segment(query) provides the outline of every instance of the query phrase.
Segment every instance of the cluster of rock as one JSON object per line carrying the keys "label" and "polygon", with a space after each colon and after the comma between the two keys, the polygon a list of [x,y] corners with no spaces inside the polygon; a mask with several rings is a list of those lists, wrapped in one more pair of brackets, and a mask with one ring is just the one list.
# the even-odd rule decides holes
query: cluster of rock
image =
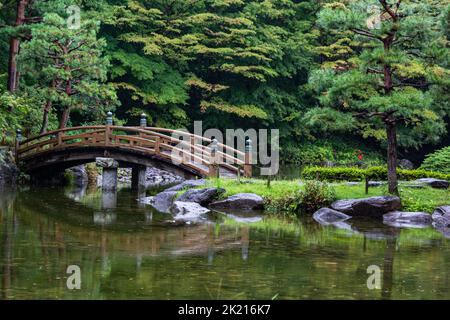
{"label": "cluster of rock", "polygon": [[[184,178],[167,171],[152,167],[148,167],[146,171],[146,187],[159,187],[171,185],[181,182],[185,180]],[[131,184],[132,178],[132,168],[119,168],[117,175],[117,180],[119,184],[127,185]],[[102,181],[102,176],[100,173],[97,178],[97,185],[101,187]]]}
{"label": "cluster of rock", "polygon": [[437,208],[432,215],[424,212],[406,212],[400,211],[401,207],[401,202],[399,197],[393,196],[380,196],[360,199],[338,200],[331,204],[330,208],[323,208],[314,213],[313,218],[322,225],[333,225],[338,227],[342,227],[344,222],[354,217],[366,217],[378,219],[382,219],[383,223],[389,226],[396,227],[422,228],[432,225],[437,229],[446,235],[450,235],[450,206],[442,206]]}
{"label": "cluster of rock", "polygon": [[[206,180],[200,179],[198,180],[187,180],[182,183],[172,187],[152,197],[140,199],[140,201],[150,205],[158,211],[164,213],[172,214],[175,221],[180,221],[188,223],[198,222],[206,219],[211,210],[217,211],[226,210],[236,210],[243,211],[262,210],[264,206],[263,198],[255,194],[242,193],[231,196],[224,199],[221,199],[226,190],[222,188],[210,187],[194,189],[206,185]],[[187,190],[183,194],[179,195],[180,190]]]}
{"label": "cluster of rock", "polygon": [[0,187],[9,186],[15,184],[19,172],[15,164],[14,156],[10,149],[6,147],[0,147]]}

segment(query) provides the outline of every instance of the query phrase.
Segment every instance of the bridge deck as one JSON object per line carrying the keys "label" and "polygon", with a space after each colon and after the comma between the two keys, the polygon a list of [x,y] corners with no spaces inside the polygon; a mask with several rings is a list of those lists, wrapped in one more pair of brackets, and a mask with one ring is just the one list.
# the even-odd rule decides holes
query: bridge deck
{"label": "bridge deck", "polygon": [[[114,150],[126,153],[138,153],[149,158],[161,160],[180,168],[184,168],[202,177],[233,176],[239,174],[247,176],[251,175],[251,158],[249,154],[200,136],[181,131],[161,128],[144,127],[107,126],[92,126],[68,128],[52,131],[36,137],[31,138],[17,144],[17,160],[21,163],[29,164],[27,170],[33,170],[33,166],[43,165],[32,161],[39,157],[51,157],[54,153],[62,154],[81,149],[86,150],[97,149]],[[57,161],[69,161],[70,156],[65,159]]]}

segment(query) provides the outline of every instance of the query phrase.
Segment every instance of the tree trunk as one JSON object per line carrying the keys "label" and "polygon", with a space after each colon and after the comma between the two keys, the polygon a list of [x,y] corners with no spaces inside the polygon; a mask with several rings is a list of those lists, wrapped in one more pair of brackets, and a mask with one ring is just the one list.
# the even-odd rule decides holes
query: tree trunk
{"label": "tree trunk", "polygon": [[[17,63],[17,59],[20,49],[20,39],[16,37],[12,37],[10,41],[9,59],[8,66],[8,80],[7,87],[8,91],[13,92],[18,89],[19,81],[19,76]],[[25,22],[25,12],[27,7],[29,3],[29,0],[19,0],[17,4],[16,17],[15,26],[17,27],[23,25]]]}
{"label": "tree trunk", "polygon": [[19,53],[20,41],[19,39],[15,38],[11,38],[10,43],[9,57],[8,68],[8,80],[7,87],[8,91],[13,92],[17,90],[18,84],[18,80],[19,82],[18,76],[17,57]]}
{"label": "tree trunk", "polygon": [[48,128],[49,118],[49,114],[51,110],[52,106],[52,102],[51,101],[47,101],[44,106],[43,111],[43,118],[41,127],[40,134],[43,134],[47,132]]}
{"label": "tree trunk", "polygon": [[60,120],[59,129],[64,129],[67,125],[69,119],[70,113],[70,107],[65,107],[62,115]]}
{"label": "tree trunk", "polygon": [[398,189],[397,170],[396,172],[397,166],[397,138],[396,125],[395,120],[391,119],[386,122],[387,141],[388,147],[387,157],[388,167],[388,192],[392,194],[399,195]]}

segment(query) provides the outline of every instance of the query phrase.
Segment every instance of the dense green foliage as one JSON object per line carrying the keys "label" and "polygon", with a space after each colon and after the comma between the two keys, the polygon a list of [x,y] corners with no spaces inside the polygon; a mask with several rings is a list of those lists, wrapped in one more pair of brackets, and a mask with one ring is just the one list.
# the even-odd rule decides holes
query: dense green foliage
{"label": "dense green foliage", "polygon": [[[383,181],[387,180],[387,168],[383,167],[370,167],[366,169],[362,169],[350,167],[349,168],[343,167],[328,168],[320,167],[307,167],[302,172],[302,177],[306,179],[315,179],[327,181],[359,181],[365,179]],[[398,169],[397,172],[399,180],[410,181],[422,178],[433,178],[450,180],[450,174],[446,174],[438,172],[429,171],[422,169],[412,170]]]}
{"label": "dense green foliage", "polygon": [[[308,165],[330,160],[342,164],[358,162],[356,152],[362,153],[366,164],[378,166],[383,160],[386,135],[382,118],[363,117],[375,112],[391,112],[394,108],[401,151],[427,144],[436,144],[447,132],[449,107],[448,84],[449,4],[447,0],[403,1],[399,10],[403,18],[396,24],[383,16],[380,29],[370,30],[377,37],[386,36],[395,26],[398,38],[389,52],[385,52],[377,39],[354,32],[353,28],[363,28],[372,14],[366,8],[379,5],[380,1],[248,0],[37,0],[27,1],[23,24],[15,27],[17,0],[0,2],[0,128],[3,144],[12,142],[15,130],[20,126],[26,136],[68,125],[79,125],[103,122],[105,111],[115,110],[115,123],[136,125],[142,111],[148,115],[149,125],[192,129],[193,121],[203,120],[203,128],[279,128],[282,159]],[[11,38],[20,39],[20,50],[17,58],[19,79],[18,91],[7,93],[9,51]],[[388,61],[395,77],[392,90],[387,96],[380,86],[382,77],[379,71],[383,61]],[[78,5],[81,10],[81,29],[70,29],[66,24],[72,13],[66,9],[71,5]]]}
{"label": "dense green foliage", "polygon": [[421,167],[421,169],[432,171],[442,172],[443,173],[450,174],[450,147],[446,147],[426,156],[426,157]]}
{"label": "dense green foliage", "polygon": [[[335,2],[325,5],[318,15],[318,26],[327,36],[326,46],[318,48],[323,60],[321,67],[311,73],[310,84],[320,95],[321,107],[310,110],[306,116],[307,121],[327,131],[332,130],[343,131],[354,130],[366,138],[374,138],[382,143],[386,141],[386,125],[392,123],[397,125],[399,144],[405,147],[418,147],[428,142],[435,142],[445,131],[445,117],[450,111],[447,94],[438,94],[449,91],[450,78],[447,31],[443,25],[445,21],[444,16],[437,18],[441,12],[445,10],[448,1],[380,1],[363,0]],[[396,16],[385,13],[384,5],[396,12]],[[375,18],[381,19],[378,25],[370,26],[370,21]],[[374,15],[377,11],[383,13],[381,17]]]}

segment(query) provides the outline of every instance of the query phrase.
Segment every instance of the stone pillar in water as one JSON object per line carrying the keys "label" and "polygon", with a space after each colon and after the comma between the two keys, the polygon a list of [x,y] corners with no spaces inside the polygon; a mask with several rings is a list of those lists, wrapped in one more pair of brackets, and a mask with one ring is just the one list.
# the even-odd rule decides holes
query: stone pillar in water
{"label": "stone pillar in water", "polygon": [[102,178],[102,189],[105,191],[113,191],[117,190],[117,173],[119,165],[119,164],[116,160],[109,158],[96,158],[96,164],[103,169]]}
{"label": "stone pillar in water", "polygon": [[146,186],[146,171],[148,169],[144,166],[134,166],[132,169],[132,189],[140,191],[145,190]]}

